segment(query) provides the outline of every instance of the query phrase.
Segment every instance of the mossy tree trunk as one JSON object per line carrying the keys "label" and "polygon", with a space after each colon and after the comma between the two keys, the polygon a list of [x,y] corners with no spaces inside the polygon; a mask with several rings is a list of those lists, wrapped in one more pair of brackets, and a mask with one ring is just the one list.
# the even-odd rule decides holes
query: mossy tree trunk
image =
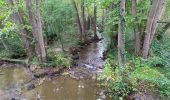
{"label": "mossy tree trunk", "polygon": [[126,0],[120,0],[120,9],[119,22],[118,37],[118,56],[119,66],[122,68],[126,67],[125,66],[125,8]]}

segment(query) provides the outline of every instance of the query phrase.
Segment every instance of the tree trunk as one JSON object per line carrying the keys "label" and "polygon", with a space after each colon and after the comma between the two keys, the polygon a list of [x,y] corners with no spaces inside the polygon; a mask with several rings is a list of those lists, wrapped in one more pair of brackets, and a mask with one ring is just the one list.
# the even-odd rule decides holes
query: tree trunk
{"label": "tree trunk", "polygon": [[80,40],[83,41],[82,30],[81,22],[80,19],[77,7],[75,1],[76,0],[72,0],[72,4],[75,11],[76,18],[76,22],[80,35]]}
{"label": "tree trunk", "polygon": [[162,7],[164,2],[164,0],[153,0],[152,3],[153,1],[152,5],[148,18],[146,28],[144,41],[143,45],[142,56],[143,58],[147,58],[149,53],[150,46],[156,30],[157,26],[155,22],[157,22],[159,18],[160,12],[162,11]]}
{"label": "tree trunk", "polygon": [[85,25],[85,9],[84,5],[85,7],[84,0],[81,0],[81,10],[82,24],[82,30],[83,42],[82,40],[83,44],[86,40],[86,31],[85,28],[86,30]]}
{"label": "tree trunk", "polygon": [[93,22],[94,28],[94,39],[97,40],[99,39],[97,35],[97,28],[96,30],[97,24],[97,5],[95,0],[94,5],[94,24]]}
{"label": "tree trunk", "polygon": [[42,64],[44,62],[46,62],[46,53],[45,48],[43,35],[42,28],[41,18],[40,11],[40,5],[41,1],[40,0],[36,0],[36,18],[38,30],[38,36],[37,34],[40,47],[41,59]]}
{"label": "tree trunk", "polygon": [[30,0],[25,0],[27,10],[28,10],[29,19],[32,29],[32,31],[35,41],[36,52],[38,56],[38,58],[41,64],[42,63],[46,62],[46,54],[44,44],[42,33],[39,32],[43,29],[38,29],[41,28],[41,22],[38,21],[42,21],[38,18],[40,18],[40,11],[39,13],[40,9],[39,11],[40,4],[37,4],[41,2],[40,1],[36,1],[36,8],[39,8],[37,9],[36,10],[37,13],[35,14],[38,15],[36,20],[36,17],[34,15],[34,13],[32,7],[32,1]]}
{"label": "tree trunk", "polygon": [[158,26],[158,22],[157,24],[158,20],[160,20],[163,13],[164,1],[165,0],[160,0],[159,3],[159,5],[157,9],[157,14],[153,23],[153,25],[151,31],[151,35],[150,44],[151,44],[156,32]]}
{"label": "tree trunk", "polygon": [[132,0],[132,7],[131,11],[132,9],[132,14],[134,21],[133,20],[133,25],[135,37],[135,53],[136,55],[140,55],[141,51],[141,38],[140,33],[137,26],[136,25],[135,20],[136,22],[137,12],[137,1],[136,0]]}
{"label": "tree trunk", "polygon": [[102,24],[101,29],[103,33],[104,30],[105,18],[105,9],[103,9],[102,14]]}
{"label": "tree trunk", "polygon": [[[32,60],[33,56],[33,50],[31,46],[31,41],[29,41],[28,37],[27,39],[27,34],[26,30],[25,30],[23,25],[24,25],[21,15],[19,11],[13,11],[13,17],[14,21],[18,27],[19,33],[20,36],[24,46],[25,46],[27,55],[28,57],[28,62],[29,64]],[[14,5],[16,1],[14,0],[8,0],[9,3],[11,7],[16,6]]]}
{"label": "tree trunk", "polygon": [[91,26],[91,17],[88,15],[87,23],[86,30],[90,30]]}
{"label": "tree trunk", "polygon": [[125,17],[124,19],[125,15],[125,6],[126,0],[120,0],[120,13],[119,18],[120,16],[119,21],[120,21],[119,24],[118,39],[118,56],[119,66],[122,68],[126,67],[125,66]]}

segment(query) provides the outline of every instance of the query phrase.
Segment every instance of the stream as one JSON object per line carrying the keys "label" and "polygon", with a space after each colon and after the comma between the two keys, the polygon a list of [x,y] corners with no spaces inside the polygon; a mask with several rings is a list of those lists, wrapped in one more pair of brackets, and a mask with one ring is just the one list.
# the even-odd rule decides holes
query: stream
{"label": "stream", "polygon": [[33,89],[28,91],[24,88],[24,84],[30,80],[32,79],[32,75],[29,74],[28,69],[21,67],[11,66],[13,67],[0,67],[0,100],[112,100],[106,95],[105,91],[106,92],[104,88],[100,86],[98,82],[96,81],[98,76],[102,71],[104,62],[102,58],[103,56],[103,52],[105,49],[105,40],[101,40],[101,41],[94,43],[92,43],[83,49],[79,52],[80,58],[76,61],[77,65],[66,72],[62,73],[62,75],[51,78],[53,79],[47,77],[41,78],[37,80],[40,84]]}

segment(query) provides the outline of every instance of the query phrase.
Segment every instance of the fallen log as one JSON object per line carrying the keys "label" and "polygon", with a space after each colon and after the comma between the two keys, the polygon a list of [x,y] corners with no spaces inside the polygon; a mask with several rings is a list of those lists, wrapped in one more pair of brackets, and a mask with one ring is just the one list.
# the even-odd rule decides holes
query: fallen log
{"label": "fallen log", "polygon": [[16,59],[12,59],[0,58],[0,65],[4,64],[5,63],[9,63],[18,64],[22,64],[27,65],[27,60]]}

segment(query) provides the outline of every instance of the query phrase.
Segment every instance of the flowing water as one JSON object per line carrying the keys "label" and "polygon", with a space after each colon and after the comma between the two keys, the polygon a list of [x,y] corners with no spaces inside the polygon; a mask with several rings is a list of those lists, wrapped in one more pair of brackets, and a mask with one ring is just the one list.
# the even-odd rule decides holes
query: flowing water
{"label": "flowing water", "polygon": [[106,97],[101,97],[103,90],[98,86],[97,86],[95,82],[82,80],[77,81],[71,78],[65,77],[61,77],[51,80],[47,80],[41,85],[35,89],[31,91],[26,92],[25,94],[27,99],[30,100],[35,100],[37,97],[44,100],[105,100],[108,98]]}
{"label": "flowing water", "polygon": [[50,79],[47,77],[40,79],[36,80],[40,83],[35,89],[28,91],[23,88],[28,81],[32,79],[32,77],[29,73],[26,68],[16,67],[14,67],[0,68],[0,100],[112,100],[107,96],[105,94],[105,90],[101,87],[99,86],[97,80],[96,82],[96,77],[94,78],[93,76],[98,76],[102,71],[103,62],[102,58],[102,54],[105,49],[105,47],[104,40],[101,41],[96,43],[92,43],[85,48],[81,50],[82,51],[78,54],[80,55],[80,59],[76,61],[78,65],[78,66],[73,68],[67,72],[68,74],[69,72],[70,76],[78,77],[78,79],[75,79],[72,77],[67,76],[63,75]]}

